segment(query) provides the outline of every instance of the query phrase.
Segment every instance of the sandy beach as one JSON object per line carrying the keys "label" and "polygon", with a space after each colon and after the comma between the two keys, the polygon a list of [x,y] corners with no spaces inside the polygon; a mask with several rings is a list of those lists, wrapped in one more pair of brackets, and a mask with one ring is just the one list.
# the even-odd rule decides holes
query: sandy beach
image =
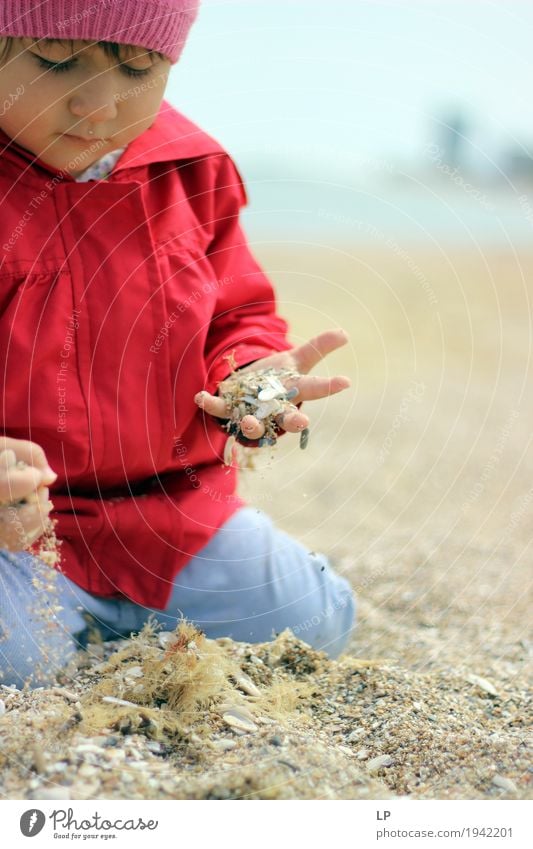
{"label": "sandy beach", "polygon": [[[352,390],[305,406],[312,425],[306,452],[288,435],[256,460],[256,469],[241,472],[241,494],[313,550],[324,552],[353,584],[358,598],[358,622],[344,657],[330,662],[287,632],[274,643],[254,646],[217,640],[216,650],[233,662],[261,693],[246,693],[234,682],[231,697],[254,728],[236,730],[222,718],[221,700],[229,698],[226,685],[214,684],[209,704],[174,737],[154,713],[144,719],[135,708],[114,705],[98,726],[90,709],[102,696],[102,678],[110,695],[136,702],[132,688],[117,679],[117,664],[107,658],[122,646],[96,646],[77,675],[63,680],[69,696],[51,690],[28,693],[0,691],[0,794],[5,798],[365,798],[517,799],[531,797],[531,556],[533,504],[531,425],[533,421],[531,291],[533,252],[457,250],[437,245],[434,250],[384,245],[382,250],[305,244],[287,247],[255,245],[255,254],[277,286],[280,312],[289,319],[295,345],[330,327],[344,327],[351,343],[328,358],[317,373],[350,375]],[[145,648],[130,644],[126,667],[145,669]],[[145,709],[165,711],[149,693],[142,692]],[[285,694],[302,686],[292,703]],[[196,649],[187,649],[193,667]]]}

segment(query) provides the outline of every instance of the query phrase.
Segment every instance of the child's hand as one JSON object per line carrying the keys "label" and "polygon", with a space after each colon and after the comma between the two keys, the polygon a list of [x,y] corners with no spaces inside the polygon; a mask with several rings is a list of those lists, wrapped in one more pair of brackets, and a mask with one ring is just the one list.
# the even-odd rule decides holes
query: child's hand
{"label": "child's hand", "polygon": [[[294,369],[300,375],[282,380],[283,385],[288,389],[294,387],[298,390],[295,399],[299,402],[327,397],[350,387],[351,383],[349,377],[339,376],[327,378],[304,376],[320,361],[328,354],[347,343],[348,337],[344,330],[332,330],[323,332],[305,344],[284,352],[280,352],[256,361],[239,370],[236,374],[265,369]],[[299,433],[309,426],[309,419],[292,404],[285,402],[285,410],[276,417],[276,423],[279,428],[290,432]],[[195,396],[195,402],[208,413],[218,418],[227,419],[231,414],[224,398],[211,395],[205,390]],[[259,439],[265,434],[265,424],[254,415],[245,415],[240,422],[240,427],[244,435],[251,440]],[[225,385],[231,378],[219,385],[218,393],[222,394]]]}
{"label": "child's hand", "polygon": [[49,466],[43,451],[39,446],[32,442],[4,437],[0,437],[0,548],[15,551],[21,550],[29,546],[45,532],[47,519],[53,506],[49,499],[48,487],[58,478]]}

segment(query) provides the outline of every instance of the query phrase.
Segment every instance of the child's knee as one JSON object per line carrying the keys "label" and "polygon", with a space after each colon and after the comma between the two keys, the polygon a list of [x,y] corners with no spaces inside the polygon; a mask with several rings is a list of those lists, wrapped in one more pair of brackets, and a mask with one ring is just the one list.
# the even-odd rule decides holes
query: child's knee
{"label": "child's knee", "polygon": [[316,649],[323,650],[332,658],[336,658],[346,648],[355,625],[356,613],[356,602],[354,593],[348,581],[336,573],[328,565],[325,570],[326,576],[320,592],[311,593],[305,598],[300,600],[295,607],[298,613],[298,619],[287,625],[296,636]]}

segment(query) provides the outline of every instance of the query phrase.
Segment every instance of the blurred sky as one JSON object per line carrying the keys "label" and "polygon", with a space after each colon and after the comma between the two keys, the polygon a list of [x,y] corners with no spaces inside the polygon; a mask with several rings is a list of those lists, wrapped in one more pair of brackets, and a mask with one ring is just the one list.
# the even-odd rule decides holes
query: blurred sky
{"label": "blurred sky", "polygon": [[460,112],[466,121],[464,159],[480,177],[505,167],[505,151],[532,148],[531,81],[533,77],[533,2],[476,0],[399,0],[395,2],[352,0],[204,0],[180,63],[173,69],[166,98],[225,145],[242,170],[253,199],[263,204],[261,180],[298,175],[307,180],[315,176],[351,181],[386,176],[386,169],[369,161],[376,159],[411,174],[429,165],[424,149],[428,142],[436,141],[448,117]]}
{"label": "blurred sky", "polygon": [[391,2],[351,0],[231,0],[204,0],[180,64],[174,70],[167,97],[177,106],[217,136],[238,156],[240,152],[261,151],[281,138],[289,143],[298,157],[312,158],[316,147],[329,149],[337,142],[360,155],[413,157],[431,133],[432,118],[440,118],[451,108],[462,107],[473,122],[472,134],[477,137],[485,154],[514,140],[527,143],[533,136],[531,105],[531,82],[533,78],[533,2],[488,2],[484,0],[428,0]]}

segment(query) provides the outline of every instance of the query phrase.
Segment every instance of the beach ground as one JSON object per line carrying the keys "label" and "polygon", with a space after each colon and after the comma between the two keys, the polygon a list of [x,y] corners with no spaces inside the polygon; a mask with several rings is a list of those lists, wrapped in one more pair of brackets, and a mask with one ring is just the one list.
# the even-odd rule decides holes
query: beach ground
{"label": "beach ground", "polygon": [[[533,492],[531,447],[531,289],[533,253],[387,247],[379,254],[359,246],[331,247],[315,245],[281,248],[263,245],[254,252],[277,287],[280,311],[289,319],[295,345],[330,327],[344,327],[351,343],[326,359],[313,373],[350,375],[353,388],[330,399],[303,405],[311,419],[309,447],[303,452],[290,434],[260,456],[254,471],[242,471],[240,494],[315,551],[325,552],[353,585],[358,597],[358,622],[343,660],[330,663],[284,636],[277,648],[220,645],[260,687],[273,686],[271,674],[286,682],[306,682],[311,687],[298,706],[274,719],[264,712],[256,733],[237,734],[214,723],[213,749],[199,757],[200,744],[162,749],[145,733],[119,733],[113,747],[118,763],[104,752],[105,735],[78,724],[59,734],[77,702],[49,692],[0,694],[6,708],[0,726],[4,747],[1,792],[7,798],[290,798],[527,798],[531,796],[531,753],[528,748],[531,707],[528,697],[531,667],[531,559]],[[98,676],[86,669],[67,685],[84,710]],[[17,751],[5,746],[17,731]],[[95,662],[106,660],[100,646]],[[261,663],[270,672],[261,679]]]}

